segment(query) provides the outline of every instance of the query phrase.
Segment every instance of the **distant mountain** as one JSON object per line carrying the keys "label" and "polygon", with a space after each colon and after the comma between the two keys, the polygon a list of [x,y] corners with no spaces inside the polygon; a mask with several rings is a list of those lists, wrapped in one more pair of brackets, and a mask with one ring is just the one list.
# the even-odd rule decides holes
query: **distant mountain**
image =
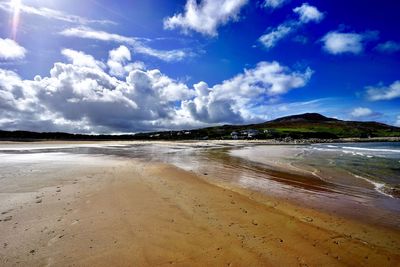
{"label": "distant mountain", "polygon": [[345,121],[326,117],[317,113],[306,113],[302,114],[284,117],[258,124],[242,125],[225,125],[192,130],[155,132],[147,133],[140,133],[132,135],[91,135],[60,133],[41,133],[21,131],[0,131],[0,140],[20,140],[24,141],[43,140],[184,140],[217,139],[286,139],[328,139],[351,138],[388,137],[400,137],[400,128],[376,122]]}
{"label": "distant mountain", "polygon": [[319,122],[334,121],[338,121],[337,119],[329,118],[317,113],[305,113],[303,114],[288,116],[280,118],[270,121],[270,123],[274,122],[278,123],[279,122],[296,122],[300,121]]}
{"label": "distant mountain", "polygon": [[270,121],[257,125],[257,128],[261,128],[274,129],[278,132],[293,137],[307,138],[313,136],[330,135],[334,138],[367,137],[383,137],[400,136],[400,128],[376,122],[345,121],[332,118],[329,118],[317,113],[307,113],[303,114],[285,117]]}

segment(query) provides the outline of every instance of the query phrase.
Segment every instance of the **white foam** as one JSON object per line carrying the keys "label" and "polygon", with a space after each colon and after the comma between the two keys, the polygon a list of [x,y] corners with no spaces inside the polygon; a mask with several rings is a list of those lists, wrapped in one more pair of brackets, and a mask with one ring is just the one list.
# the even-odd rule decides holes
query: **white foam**
{"label": "white foam", "polygon": [[387,193],[382,189],[384,189],[386,185],[383,183],[376,182],[362,176],[357,175],[355,174],[351,174],[355,177],[366,181],[373,185],[375,190],[380,193],[391,198],[395,198],[393,196]]}
{"label": "white foam", "polygon": [[400,153],[400,150],[390,149],[377,149],[369,148],[353,147],[349,147],[345,146],[344,148],[343,146],[343,149],[356,150],[366,151],[379,152],[385,152]]}

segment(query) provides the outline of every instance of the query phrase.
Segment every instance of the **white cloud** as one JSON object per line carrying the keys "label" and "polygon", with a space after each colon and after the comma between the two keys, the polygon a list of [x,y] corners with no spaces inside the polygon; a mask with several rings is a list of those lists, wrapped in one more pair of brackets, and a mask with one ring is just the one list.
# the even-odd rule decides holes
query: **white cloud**
{"label": "white cloud", "polygon": [[126,74],[135,69],[140,69],[144,70],[145,66],[143,62],[139,62],[127,63],[131,61],[131,54],[129,50],[126,46],[121,46],[109,52],[109,58],[107,62],[110,72],[110,74],[118,77],[122,77],[126,76]]}
{"label": "white cloud", "polygon": [[400,115],[397,116],[397,121],[395,122],[395,126],[400,127]]}
{"label": "white cloud", "polygon": [[[136,131],[196,127],[219,123],[249,122],[264,116],[253,112],[255,106],[268,106],[268,99],[282,95],[293,89],[305,86],[312,75],[312,71],[297,72],[292,71],[276,62],[260,62],[255,68],[246,70],[232,78],[210,87],[204,82],[199,82],[192,88],[163,74],[157,69],[150,70],[133,67],[118,78],[110,74],[114,69],[105,67],[105,64],[90,56],[78,51],[64,49],[62,52],[71,63],[56,62],[47,77],[36,76],[33,80],[23,80],[14,72],[0,69],[0,129],[20,129],[42,131],[97,132],[132,132]],[[120,62],[123,68],[129,65],[132,57],[126,48],[120,47],[109,52],[108,61]]]}
{"label": "white cloud", "polygon": [[366,117],[373,115],[374,113],[371,109],[362,107],[358,107],[352,110],[354,111],[351,112],[351,116],[355,118]]}
{"label": "white cloud", "polygon": [[303,3],[300,7],[297,7],[292,10],[299,15],[300,22],[304,23],[315,22],[319,22],[324,18],[324,14],[317,9],[316,7],[312,6],[307,3]]}
{"label": "white cloud", "polygon": [[276,28],[265,34],[260,37],[259,40],[265,47],[269,49],[275,47],[278,42],[283,39],[291,33],[295,29],[289,24],[281,24]]}
{"label": "white cloud", "polygon": [[327,52],[334,55],[339,54],[348,53],[355,54],[359,54],[364,51],[364,46],[367,41],[372,40],[377,38],[377,32],[353,33],[345,33],[333,31],[328,33],[321,39],[324,44],[323,49]]}
{"label": "white cloud", "polygon": [[[49,19],[52,19],[71,23],[82,24],[98,23],[99,24],[114,24],[116,23],[108,20],[92,20],[87,18],[74,15],[68,14],[59,10],[52,9],[43,7],[35,7],[22,4],[20,6],[20,12],[25,13],[30,15],[34,15],[42,17]],[[0,9],[5,11],[11,13],[13,12],[13,8],[11,3],[0,2]]]}
{"label": "white cloud", "polygon": [[99,31],[86,27],[76,27],[63,30],[60,34],[64,36],[71,37],[87,39],[109,42],[112,42],[129,45],[135,53],[151,56],[166,61],[179,61],[193,54],[184,50],[159,50],[151,48],[142,43],[139,38],[129,37],[124,36],[103,31]]}
{"label": "white cloud", "polygon": [[103,41],[111,42],[122,43],[128,44],[133,46],[137,44],[136,43],[140,42],[138,38],[130,37],[126,37],[121,35],[110,33],[103,31],[99,31],[92,29],[88,27],[73,27],[75,28],[70,28],[63,30],[63,31],[59,33],[64,36],[81,38],[88,39]]}
{"label": "white cloud", "polygon": [[182,106],[197,120],[208,123],[223,122],[240,122],[252,120],[255,115],[250,111],[256,106],[265,105],[265,98],[272,98],[284,94],[293,89],[305,86],[312,75],[312,71],[308,69],[303,73],[290,71],[276,62],[261,62],[253,69],[247,70],[243,73],[210,88],[205,82],[198,83],[194,87],[197,95],[194,99],[183,102]]}
{"label": "white cloud", "polygon": [[112,50],[109,52],[109,56],[112,61],[120,62],[124,62],[132,60],[131,59],[131,54],[129,50],[126,46],[121,46],[116,49]]}
{"label": "white cloud", "polygon": [[267,8],[276,9],[282,6],[289,1],[287,0],[265,0],[263,4],[264,7]]}
{"label": "white cloud", "polygon": [[306,3],[301,6],[293,9],[293,12],[299,14],[299,20],[287,20],[281,24],[274,28],[270,28],[267,33],[261,36],[259,40],[268,50],[276,46],[278,42],[290,35],[292,33],[297,31],[306,24],[310,22],[320,22],[324,18],[324,14],[315,7]]}
{"label": "white cloud", "polygon": [[0,60],[11,60],[22,59],[25,57],[26,53],[26,49],[13,40],[9,39],[4,39],[0,38]]}
{"label": "white cloud", "polygon": [[182,29],[184,33],[188,33],[191,30],[196,31],[202,34],[212,36],[216,36],[218,27],[232,21],[237,20],[241,8],[247,4],[248,0],[203,0],[199,3],[195,0],[187,0],[184,14],[180,13],[168,18],[164,19],[164,29],[173,29],[178,28]]}
{"label": "white cloud", "polygon": [[366,87],[367,93],[367,98],[372,101],[387,100],[391,100],[396,98],[400,98],[400,80],[398,80],[394,82],[389,86],[368,86]]}
{"label": "white cloud", "polygon": [[92,68],[97,69],[95,68],[103,69],[105,68],[105,64],[100,61],[98,61],[92,56],[79,51],[77,51],[70,49],[64,49],[60,52],[74,65],[79,66]]}
{"label": "white cloud", "polygon": [[[4,118],[1,128],[6,129],[66,130],[76,132],[141,130],[156,127],[152,125],[174,118],[175,110],[174,102],[178,100],[184,100],[192,97],[193,92],[185,85],[174,80],[164,75],[157,70],[148,70],[134,69],[121,80],[111,76],[100,68],[87,61],[78,60],[68,64],[57,62],[51,70],[49,78],[36,76],[33,80],[22,80],[16,73],[0,69],[0,117]],[[81,58],[87,59],[83,53],[75,51],[72,53],[79,53]]]}
{"label": "white cloud", "polygon": [[386,41],[388,42],[381,43],[376,46],[376,50],[377,50],[383,53],[388,53],[388,54],[392,53],[396,53],[396,52],[400,51],[400,44],[396,42],[392,41]]}

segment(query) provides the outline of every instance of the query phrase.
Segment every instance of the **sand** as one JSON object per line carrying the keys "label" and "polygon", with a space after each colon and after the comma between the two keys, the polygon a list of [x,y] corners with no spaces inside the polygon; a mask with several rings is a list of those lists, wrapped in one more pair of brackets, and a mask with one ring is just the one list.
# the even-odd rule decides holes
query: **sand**
{"label": "sand", "polygon": [[[238,188],[225,188],[208,183],[193,173],[165,164],[107,157],[51,155],[50,159],[35,160],[27,159],[16,167],[1,170],[1,175],[15,175],[15,184],[2,185],[0,176],[0,266],[224,266],[400,266],[400,233],[398,229],[390,229],[344,218]],[[23,181],[23,187],[15,186]]]}

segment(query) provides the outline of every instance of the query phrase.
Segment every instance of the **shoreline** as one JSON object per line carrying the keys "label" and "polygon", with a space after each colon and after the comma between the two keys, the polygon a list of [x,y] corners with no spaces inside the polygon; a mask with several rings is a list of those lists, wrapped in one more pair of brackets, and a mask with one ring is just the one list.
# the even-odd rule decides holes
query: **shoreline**
{"label": "shoreline", "polygon": [[201,143],[218,144],[222,143],[233,144],[256,144],[289,145],[314,144],[323,143],[358,143],[381,142],[400,142],[400,137],[372,137],[370,138],[350,138],[328,139],[290,139],[289,141],[274,139],[251,139],[247,140],[243,139],[238,140],[226,139],[195,140],[194,139],[170,140],[157,140],[153,139],[135,140],[68,140],[38,139],[20,140],[22,139],[10,140],[0,140],[0,144],[116,144],[125,144],[148,143]]}
{"label": "shoreline", "polygon": [[[331,265],[396,266],[400,259],[400,231],[347,219],[334,214],[330,214],[296,205],[284,200],[259,194],[243,189],[234,188],[228,189],[207,182],[197,175],[168,164],[103,156],[73,155],[69,157],[51,157],[38,163],[32,158],[35,168],[40,168],[41,173],[29,172],[20,173],[21,177],[45,177],[41,184],[33,183],[23,191],[1,192],[1,223],[0,234],[4,243],[0,249],[0,262],[5,266],[20,264],[35,266],[64,266],[69,265],[86,266],[90,265],[103,266],[115,265],[124,266],[162,266],[166,265],[185,266],[223,265],[228,266],[284,266],[305,265],[312,266]],[[47,167],[49,162],[65,169],[61,174]],[[27,167],[25,162],[20,171]]]}

